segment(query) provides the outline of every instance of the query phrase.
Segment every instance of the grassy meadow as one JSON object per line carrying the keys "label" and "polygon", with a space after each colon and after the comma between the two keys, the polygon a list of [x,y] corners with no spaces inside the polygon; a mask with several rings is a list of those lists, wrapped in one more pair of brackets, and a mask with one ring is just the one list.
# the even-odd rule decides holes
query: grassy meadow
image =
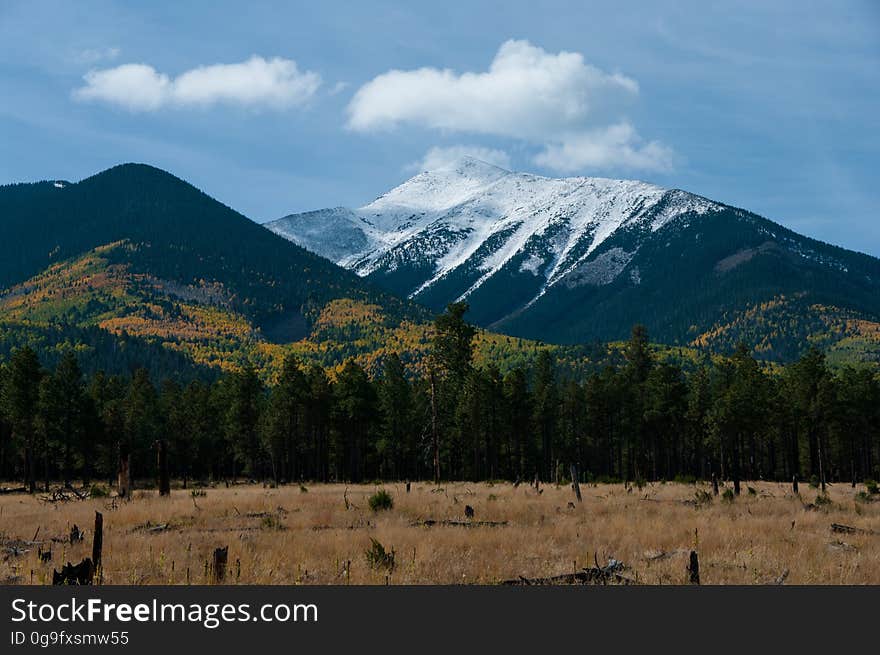
{"label": "grassy meadow", "polygon": [[[626,578],[645,584],[685,584],[690,550],[698,551],[702,584],[880,584],[880,503],[863,494],[864,488],[841,484],[828,487],[828,503],[816,502],[818,491],[803,484],[797,496],[788,484],[757,482],[743,484],[742,495],[730,501],[712,494],[711,486],[673,483],[646,485],[642,490],[618,484],[581,485],[583,502],[577,502],[570,486],[542,485],[540,493],[527,484],[447,482],[437,489],[430,483],[414,482],[408,494],[403,483],[379,485],[310,484],[267,488],[256,484],[173,490],[170,497],[160,497],[152,490],[135,491],[132,500],[100,498],[53,500],[49,494],[8,493],[0,496],[0,584],[51,584],[53,568],[90,556],[95,510],[102,512],[104,525],[103,584],[210,584],[210,561],[215,548],[229,546],[226,584],[495,584],[511,578],[553,576],[614,559],[624,563]],[[368,500],[381,487],[393,497],[393,508],[373,511]],[[394,558],[369,560],[373,538]],[[85,539],[70,544],[69,533],[74,524],[85,530]],[[832,531],[832,523],[857,528],[854,532]],[[465,517],[465,507],[473,507],[473,517]]]}

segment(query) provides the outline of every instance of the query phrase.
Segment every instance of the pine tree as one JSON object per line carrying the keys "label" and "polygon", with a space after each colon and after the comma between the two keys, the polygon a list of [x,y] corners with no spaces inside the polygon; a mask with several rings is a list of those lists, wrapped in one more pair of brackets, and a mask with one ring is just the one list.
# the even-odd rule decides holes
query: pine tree
{"label": "pine tree", "polygon": [[36,422],[39,398],[39,384],[43,374],[36,352],[27,346],[13,353],[7,368],[1,398],[4,412],[11,427],[12,440],[18,444],[23,455],[23,475],[25,483],[31,493],[36,492]]}

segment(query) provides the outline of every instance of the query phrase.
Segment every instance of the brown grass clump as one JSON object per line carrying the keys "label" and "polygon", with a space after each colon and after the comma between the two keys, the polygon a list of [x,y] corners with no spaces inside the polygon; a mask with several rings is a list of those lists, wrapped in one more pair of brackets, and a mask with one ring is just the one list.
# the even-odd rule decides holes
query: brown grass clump
{"label": "brown grass clump", "polygon": [[[710,485],[652,484],[640,491],[619,485],[581,486],[584,500],[578,505],[569,486],[546,485],[540,495],[531,486],[506,484],[445,483],[439,490],[429,483],[413,483],[409,494],[402,483],[383,485],[394,498],[393,509],[374,513],[367,502],[378,489],[371,485],[312,484],[304,494],[298,484],[274,489],[251,485],[207,489],[205,496],[195,497],[187,490],[176,490],[166,499],[151,491],[136,492],[133,500],[126,502],[104,498],[52,503],[24,494],[0,495],[0,584],[49,584],[53,567],[89,556],[95,509],[104,513],[104,583],[109,584],[204,584],[210,581],[206,566],[215,547],[229,546],[228,584],[494,584],[508,578],[550,576],[614,559],[625,563],[627,577],[648,584],[684,584],[687,580],[686,566],[690,549],[699,551],[702,584],[773,584],[782,578],[791,584],[880,584],[880,502],[865,502],[846,484],[829,487],[830,504],[814,504],[814,493],[793,496],[789,485],[753,481],[754,494],[746,493],[729,503],[711,495]],[[373,539],[394,555],[394,565],[377,566],[363,555],[373,547]],[[63,543],[73,523],[86,530],[85,540],[74,544]],[[831,532],[832,523],[855,527],[854,532]],[[43,562],[37,551],[52,548],[52,560]],[[473,517],[465,517],[465,506],[473,507]]]}

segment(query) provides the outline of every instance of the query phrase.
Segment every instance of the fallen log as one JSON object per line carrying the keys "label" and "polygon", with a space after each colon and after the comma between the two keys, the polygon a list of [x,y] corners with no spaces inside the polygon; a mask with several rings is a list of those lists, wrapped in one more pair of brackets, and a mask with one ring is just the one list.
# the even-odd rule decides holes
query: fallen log
{"label": "fallen log", "polygon": [[499,584],[509,586],[536,586],[559,585],[604,585],[608,584],[635,585],[640,583],[620,572],[626,567],[619,561],[613,559],[604,567],[596,566],[582,569],[575,572],[546,577],[527,578],[522,575],[515,579],[504,580]]}
{"label": "fallen log", "polygon": [[410,523],[411,527],[425,526],[423,527],[443,526],[464,527],[468,528],[481,527],[499,527],[508,525],[508,521],[489,521],[443,520],[427,519],[422,521],[417,521]]}
{"label": "fallen log", "polygon": [[872,535],[877,534],[874,530],[845,525],[844,524],[832,523],[831,526],[831,531],[835,533],[850,534],[857,534]]}
{"label": "fallen log", "polygon": [[146,523],[138,525],[131,529],[131,533],[143,532],[150,533],[158,533],[170,530],[175,529],[173,525],[169,523],[157,524],[152,524],[149,520]]}

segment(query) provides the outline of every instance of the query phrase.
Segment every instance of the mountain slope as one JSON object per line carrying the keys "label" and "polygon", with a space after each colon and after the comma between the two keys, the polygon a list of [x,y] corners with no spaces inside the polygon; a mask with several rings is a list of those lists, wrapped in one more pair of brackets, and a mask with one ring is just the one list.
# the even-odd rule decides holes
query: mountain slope
{"label": "mountain slope", "polygon": [[682,191],[633,181],[592,178],[555,179],[509,172],[468,157],[446,168],[420,174],[358,210],[339,208],[293,215],[269,223],[266,227],[386,288],[437,309],[453,299],[467,299],[476,322],[510,334],[563,343],[624,338],[633,323],[644,322],[656,339],[670,343],[693,343],[727,317],[782,296],[805,298],[796,312],[772,328],[786,333],[769,355],[787,360],[806,344],[806,325],[817,324],[803,313],[818,305],[855,313],[862,319],[875,322],[880,314],[880,260],[824,244],[799,235],[756,215]]}
{"label": "mountain slope", "polygon": [[189,287],[220,286],[227,306],[250,319],[270,341],[291,341],[304,336],[325,303],[335,298],[349,297],[380,304],[395,319],[424,315],[421,309],[381,292],[354,275],[317,256],[263,230],[253,222],[172,175],[147,165],[123,164],[74,184],[43,183],[0,187],[0,289],[24,281],[54,264],[95,248],[124,241],[128,246],[107,251],[111,264],[128,266],[132,271]]}

